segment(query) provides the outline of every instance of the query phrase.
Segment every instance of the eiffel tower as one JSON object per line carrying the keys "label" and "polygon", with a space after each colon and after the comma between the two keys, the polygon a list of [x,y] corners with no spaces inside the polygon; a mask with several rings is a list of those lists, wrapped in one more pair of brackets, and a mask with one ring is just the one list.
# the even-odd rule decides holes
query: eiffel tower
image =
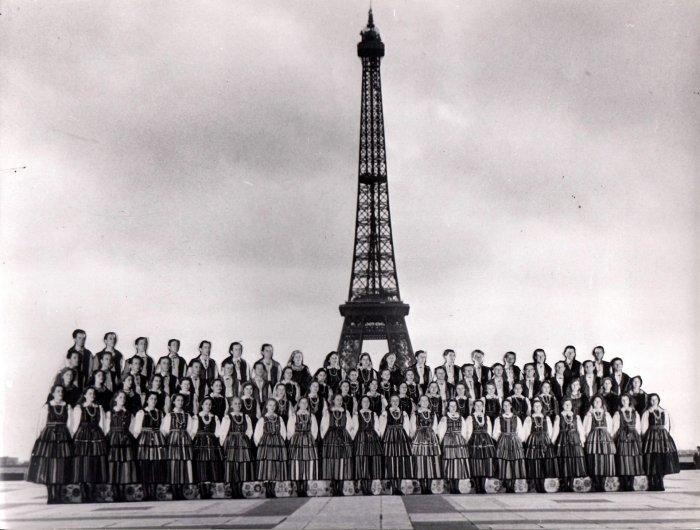
{"label": "eiffel tower", "polygon": [[380,70],[380,63],[385,51],[378,29],[374,25],[372,11],[370,7],[367,26],[360,32],[361,40],[356,47],[363,66],[357,206],[353,260],[349,292],[347,302],[339,306],[340,312],[344,319],[338,349],[344,368],[356,367],[364,340],[387,340],[388,351],[397,354],[397,364],[403,368],[413,364],[415,360],[405,320],[410,306],[401,301],[395,261],[390,214]]}

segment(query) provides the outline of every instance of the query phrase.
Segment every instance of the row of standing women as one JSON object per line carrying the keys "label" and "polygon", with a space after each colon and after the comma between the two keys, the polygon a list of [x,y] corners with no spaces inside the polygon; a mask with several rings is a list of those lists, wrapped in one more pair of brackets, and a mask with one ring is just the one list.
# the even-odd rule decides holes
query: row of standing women
{"label": "row of standing women", "polygon": [[294,404],[285,399],[267,399],[259,411],[246,410],[243,398],[233,397],[223,415],[213,412],[214,400],[205,396],[196,415],[186,411],[186,395],[172,394],[169,410],[159,406],[159,393],[147,393],[143,406],[133,414],[127,406],[127,392],[117,390],[107,412],[96,400],[95,388],[88,387],[74,409],[64,399],[64,387],[56,384],[44,409],[44,425],[33,449],[28,479],[48,485],[50,503],[59,500],[61,484],[80,483],[85,499],[91,499],[95,485],[112,484],[120,495],[128,484],[142,483],[148,498],[154,498],[157,485],[170,484],[175,497],[182,497],[182,487],[197,484],[205,496],[212,483],[230,483],[234,495],[240,496],[243,482],[262,481],[271,494],[275,483],[293,481],[302,496],[309,480],[330,480],[334,494],[340,493],[342,481],[359,480],[362,493],[369,493],[373,479],[389,481],[394,492],[399,492],[401,479],[420,480],[422,491],[428,492],[431,479],[445,479],[449,491],[456,492],[459,481],[471,478],[478,492],[483,492],[486,478],[500,478],[511,492],[517,479],[530,479],[537,491],[542,491],[545,478],[559,478],[566,490],[574,477],[590,476],[599,490],[605,477],[621,476],[624,488],[629,490],[633,476],[648,475],[653,489],[663,489],[663,475],[679,472],[677,450],[669,433],[670,421],[656,394],[649,395],[649,405],[640,417],[627,395],[621,396],[619,409],[608,411],[604,399],[596,395],[582,420],[573,410],[572,401],[566,398],[555,418],[545,412],[542,400],[534,398],[524,419],[513,411],[513,398],[504,398],[497,416],[487,414],[485,400],[476,399],[465,416],[457,399],[447,399],[444,409],[434,407],[428,394],[420,397],[416,405],[404,396],[393,394],[385,402],[364,394],[358,401],[350,394],[337,393],[328,402],[313,395],[298,398]]}

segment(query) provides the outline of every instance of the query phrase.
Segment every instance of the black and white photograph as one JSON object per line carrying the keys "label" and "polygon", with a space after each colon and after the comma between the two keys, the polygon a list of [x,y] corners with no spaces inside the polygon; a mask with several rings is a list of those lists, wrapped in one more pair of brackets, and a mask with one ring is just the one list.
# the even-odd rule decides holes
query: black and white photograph
{"label": "black and white photograph", "polygon": [[439,529],[700,529],[700,1],[268,0],[206,1],[0,0],[0,294],[0,528]]}

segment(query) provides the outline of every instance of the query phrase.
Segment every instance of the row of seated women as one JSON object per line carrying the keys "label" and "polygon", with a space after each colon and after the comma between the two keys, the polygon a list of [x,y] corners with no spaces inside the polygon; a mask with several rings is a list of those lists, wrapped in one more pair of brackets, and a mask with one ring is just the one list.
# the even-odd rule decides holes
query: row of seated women
{"label": "row of seated women", "polygon": [[607,410],[604,398],[595,396],[583,419],[574,412],[572,400],[564,399],[554,419],[546,413],[541,399],[534,398],[524,419],[513,411],[513,398],[502,399],[498,416],[487,415],[485,399],[474,400],[469,415],[461,413],[457,399],[448,399],[442,411],[431,405],[430,396],[421,396],[410,411],[401,406],[402,398],[394,393],[380,411],[373,408],[372,396],[362,396],[352,411],[342,393],[335,394],[329,404],[313,409],[314,396],[304,396],[281,410],[279,400],[268,398],[259,414],[245,411],[244,400],[234,396],[221,417],[213,412],[214,400],[206,396],[194,416],[185,409],[185,395],[173,394],[167,412],[158,407],[159,393],[147,393],[142,407],[134,415],[127,407],[127,394],[117,390],[107,412],[96,401],[95,388],[87,387],[79,404],[72,408],[64,399],[64,386],[55,385],[43,410],[41,431],[34,445],[28,479],[48,485],[49,503],[58,501],[62,484],[80,483],[85,500],[90,500],[95,485],[111,483],[119,494],[130,484],[141,483],[148,498],[154,498],[157,485],[168,484],[177,498],[185,487],[196,483],[204,493],[213,483],[229,482],[234,496],[240,496],[244,482],[261,481],[271,494],[275,483],[293,481],[302,496],[309,480],[330,480],[334,494],[340,493],[342,481],[359,481],[362,493],[370,493],[372,480],[388,480],[396,494],[403,479],[419,480],[423,491],[428,493],[430,480],[443,479],[454,493],[460,480],[472,479],[478,492],[483,492],[486,478],[499,478],[511,492],[517,479],[530,479],[537,491],[543,491],[546,478],[558,478],[566,491],[574,478],[588,476],[599,490],[605,477],[620,476],[623,488],[629,489],[633,476],[648,475],[652,489],[663,490],[663,475],[680,471],[677,452],[669,431],[669,414],[659,406],[659,396],[651,393],[648,406],[640,417],[627,394],[622,396],[617,410]]}

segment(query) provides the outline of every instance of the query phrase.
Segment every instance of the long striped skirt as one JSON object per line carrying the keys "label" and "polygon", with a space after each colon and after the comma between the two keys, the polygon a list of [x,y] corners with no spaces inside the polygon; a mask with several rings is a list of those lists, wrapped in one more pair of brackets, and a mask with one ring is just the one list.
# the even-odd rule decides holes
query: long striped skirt
{"label": "long striped skirt", "polygon": [[70,483],[72,479],[72,442],[70,434],[65,424],[53,424],[45,427],[35,442],[31,456],[27,479],[32,482],[49,485]]}
{"label": "long striped skirt", "polygon": [[554,455],[554,450],[549,437],[544,431],[534,432],[528,439],[525,455],[528,479],[538,479],[553,478],[557,477],[556,462]]}
{"label": "long striped skirt", "polygon": [[302,432],[295,432],[290,441],[289,448],[290,472],[290,480],[298,481],[309,480],[317,480],[319,475],[318,462],[318,454],[315,442],[310,432],[306,431]]}
{"label": "long striped skirt", "polygon": [[244,482],[255,480],[254,463],[252,456],[251,440],[244,433],[238,432],[229,432],[224,445],[224,456],[225,460],[224,473],[224,481],[228,483]]}
{"label": "long striped skirt", "polygon": [[442,442],[443,464],[443,477],[447,479],[465,479],[470,478],[469,459],[469,454],[467,442],[459,433],[448,431],[445,435]]}
{"label": "long striped skirt", "polygon": [[522,444],[515,433],[509,434],[503,433],[499,439],[496,450],[496,454],[498,477],[502,480],[522,479],[527,477],[527,473]]}
{"label": "long striped skirt", "polygon": [[194,478],[196,483],[215,482],[222,482],[224,476],[222,463],[223,459],[222,451],[217,436],[212,432],[198,432],[192,441],[193,453]]}
{"label": "long striped skirt", "polygon": [[344,427],[335,427],[328,430],[323,441],[322,471],[321,475],[326,480],[352,480],[354,475],[353,444],[351,437]]}
{"label": "long striped skirt", "polygon": [[167,439],[166,455],[168,483],[172,485],[193,484],[194,478],[192,461],[193,457],[192,442],[188,433],[184,430],[176,429],[169,432]]}
{"label": "long striped skirt", "polygon": [[354,441],[355,465],[355,477],[358,479],[369,480],[384,479],[383,450],[381,441],[376,432],[372,429],[362,429],[357,434]]}
{"label": "long striped skirt", "polygon": [[616,451],[615,445],[607,429],[603,427],[594,427],[589,434],[586,440],[586,462],[589,476],[607,477],[616,475],[615,457]]}
{"label": "long striped skirt", "polygon": [[555,451],[555,458],[557,473],[559,478],[568,478],[583,477],[587,475],[584,451],[578,433],[573,430],[562,430]]}
{"label": "long striped skirt", "polygon": [[478,431],[473,433],[468,443],[469,459],[469,463],[472,477],[479,478],[487,478],[495,476],[495,468],[496,449],[492,437],[486,432]]}
{"label": "long striped skirt", "polygon": [[144,428],[138,438],[136,456],[141,476],[142,482],[146,484],[163,484],[168,482],[165,439],[161,432],[157,429],[151,428]]}
{"label": "long striped skirt", "polygon": [[132,435],[126,430],[110,430],[108,437],[109,452],[108,459],[108,466],[109,482],[113,484],[130,484],[139,482],[139,478],[138,469],[136,463],[136,452],[135,441]]}
{"label": "long striped skirt", "polygon": [[73,462],[73,480],[78,483],[97,484],[107,483],[109,480],[107,460],[108,451],[107,442],[104,434],[99,426],[89,423],[85,423],[80,426],[74,437],[73,444],[74,453]]}
{"label": "long striped skirt", "polygon": [[387,425],[383,438],[383,443],[385,467],[385,479],[411,479],[415,478],[415,467],[409,439],[401,425]]}
{"label": "long striped skirt", "polygon": [[644,475],[644,468],[641,450],[642,449],[641,438],[637,431],[618,431],[616,446],[617,451],[616,456],[617,476],[635,476]]}
{"label": "long striped skirt", "polygon": [[412,444],[412,451],[414,456],[415,466],[415,478],[420,479],[438,479],[442,477],[442,472],[440,460],[441,450],[437,437],[431,428],[418,428]]}
{"label": "long striped skirt", "polygon": [[680,472],[680,466],[677,449],[674,441],[669,432],[661,426],[651,426],[645,434],[642,446],[644,465],[647,475],[661,476]]}
{"label": "long striped skirt", "polygon": [[279,434],[272,434],[264,433],[257,448],[258,466],[257,475],[259,481],[285,481],[289,480],[288,465],[288,455],[284,440]]}

